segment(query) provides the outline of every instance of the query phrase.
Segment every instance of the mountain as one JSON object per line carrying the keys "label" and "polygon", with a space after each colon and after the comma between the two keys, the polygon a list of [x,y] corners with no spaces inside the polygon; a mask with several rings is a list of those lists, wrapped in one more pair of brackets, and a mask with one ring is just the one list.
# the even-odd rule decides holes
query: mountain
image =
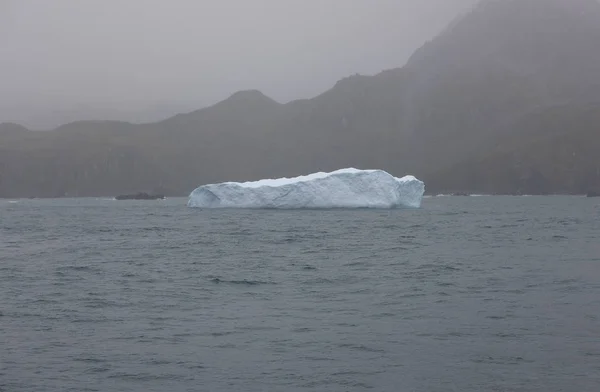
{"label": "mountain", "polygon": [[[411,143],[420,154],[436,157],[428,163],[423,163],[420,167],[428,176],[432,185],[429,189],[442,191],[448,188],[438,186],[449,173],[443,169],[438,176],[431,173],[462,162],[466,166],[474,165],[484,156],[492,152],[497,143],[508,143],[505,139],[513,140],[512,148],[521,149],[520,134],[526,129],[529,139],[534,141],[528,145],[535,150],[535,140],[546,140],[548,123],[542,119],[580,110],[600,101],[600,8],[595,0],[490,0],[484,2],[451,26],[435,40],[426,44],[414,54],[405,68],[412,72],[408,126],[418,136]],[[583,119],[574,119],[564,131],[571,131],[588,126]],[[568,178],[555,178],[550,191],[566,191],[562,185]],[[491,192],[517,192],[517,188],[491,186],[486,189]],[[464,190],[478,190],[479,183],[462,180]],[[496,160],[496,166],[501,170],[511,168],[512,162]],[[452,172],[455,180],[465,172]],[[533,193],[549,191],[545,189],[530,189]],[[551,160],[546,165],[556,165],[561,163]],[[481,177],[488,173],[479,167]],[[515,177],[523,177],[524,173],[515,173]],[[580,192],[574,188],[569,188],[568,192]],[[540,115],[539,122],[531,120]],[[527,159],[521,164],[528,165]]]}
{"label": "mountain", "polygon": [[0,123],[0,136],[7,137],[18,137],[23,135],[24,133],[29,131],[28,129],[18,124],[12,123]]}
{"label": "mountain", "polygon": [[388,70],[373,76],[355,75],[340,80],[333,88],[314,98],[279,104],[258,91],[241,91],[211,107],[178,115],[156,123],[137,125],[121,122],[76,122],[48,132],[31,132],[14,125],[0,126],[0,197],[112,195],[158,188],[167,195],[186,195],[201,183],[297,175],[320,170],[329,171],[343,167],[380,168],[399,176],[412,173],[425,181],[428,192],[545,193],[582,193],[600,186],[600,158],[596,158],[600,140],[600,5],[596,0],[485,0],[456,20],[440,35],[417,50],[404,67]]}
{"label": "mountain", "polygon": [[73,104],[54,102],[50,106],[42,96],[38,99],[33,98],[28,100],[16,99],[11,102],[3,102],[0,106],[0,118],[25,121],[24,125],[34,130],[45,130],[52,129],[61,125],[82,120],[112,120],[139,123],[155,122],[178,113],[193,110],[197,107],[190,103],[178,102],[141,102],[117,100],[120,102],[103,102],[103,101]]}
{"label": "mountain", "polygon": [[473,193],[530,194],[584,194],[594,190],[600,190],[600,160],[598,156],[600,149],[600,103],[568,104],[558,107],[544,108],[530,114],[511,124],[511,129],[493,146],[471,154],[464,160],[442,169],[433,177],[438,192],[454,192],[466,189]]}

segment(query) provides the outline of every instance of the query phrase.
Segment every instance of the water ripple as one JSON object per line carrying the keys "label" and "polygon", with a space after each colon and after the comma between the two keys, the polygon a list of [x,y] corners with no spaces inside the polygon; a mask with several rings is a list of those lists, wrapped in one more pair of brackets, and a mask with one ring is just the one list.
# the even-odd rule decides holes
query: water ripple
{"label": "water ripple", "polygon": [[185,208],[185,200],[170,199],[158,204],[89,199],[35,200],[3,205],[0,223],[0,335],[3,343],[0,358],[0,391],[286,391],[351,391],[369,389],[380,391],[597,391],[600,380],[598,333],[600,329],[599,207],[584,198],[459,198],[426,198],[422,210],[376,211],[200,211]]}

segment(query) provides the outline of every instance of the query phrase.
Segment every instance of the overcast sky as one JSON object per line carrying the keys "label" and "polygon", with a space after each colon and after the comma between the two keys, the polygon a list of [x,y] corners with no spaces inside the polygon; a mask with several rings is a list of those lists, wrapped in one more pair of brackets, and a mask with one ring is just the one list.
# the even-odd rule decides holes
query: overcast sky
{"label": "overcast sky", "polygon": [[56,122],[102,116],[126,118],[145,110],[153,115],[138,118],[144,120],[168,115],[179,110],[191,110],[214,103],[241,89],[258,89],[280,102],[315,96],[329,88],[340,78],[356,73],[374,74],[382,70],[402,66],[413,51],[437,33],[456,16],[474,4],[475,0],[0,0],[0,121],[15,121],[35,128],[54,127]]}

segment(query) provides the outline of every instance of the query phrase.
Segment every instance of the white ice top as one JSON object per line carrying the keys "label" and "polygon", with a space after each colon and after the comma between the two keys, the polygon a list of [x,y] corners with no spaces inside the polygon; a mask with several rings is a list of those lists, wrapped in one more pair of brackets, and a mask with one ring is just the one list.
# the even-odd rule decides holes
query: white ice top
{"label": "white ice top", "polygon": [[[379,170],[362,170],[354,168],[345,168],[330,172],[318,172],[306,175],[289,178],[284,177],[275,179],[263,179],[255,181],[243,182],[224,182],[223,185],[236,185],[249,188],[257,188],[265,186],[270,187],[275,187],[302,182],[307,182],[313,180],[322,179],[331,176],[341,174],[375,173]],[[409,175],[401,178],[395,178],[399,181],[403,182],[417,180],[414,176]]]}

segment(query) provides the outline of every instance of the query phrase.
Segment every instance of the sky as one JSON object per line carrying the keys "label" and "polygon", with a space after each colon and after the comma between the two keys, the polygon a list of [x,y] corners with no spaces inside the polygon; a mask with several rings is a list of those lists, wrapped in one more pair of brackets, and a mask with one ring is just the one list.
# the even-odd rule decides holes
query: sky
{"label": "sky", "polygon": [[257,89],[279,102],[316,96],[334,85],[337,80],[356,73],[371,75],[386,69],[401,67],[415,50],[438,33],[457,16],[473,5],[475,0],[99,0],[0,0],[0,122],[16,122],[35,129],[48,129],[69,121],[89,119],[113,119],[142,122],[158,120],[179,112],[190,111],[213,104],[240,90]]}

